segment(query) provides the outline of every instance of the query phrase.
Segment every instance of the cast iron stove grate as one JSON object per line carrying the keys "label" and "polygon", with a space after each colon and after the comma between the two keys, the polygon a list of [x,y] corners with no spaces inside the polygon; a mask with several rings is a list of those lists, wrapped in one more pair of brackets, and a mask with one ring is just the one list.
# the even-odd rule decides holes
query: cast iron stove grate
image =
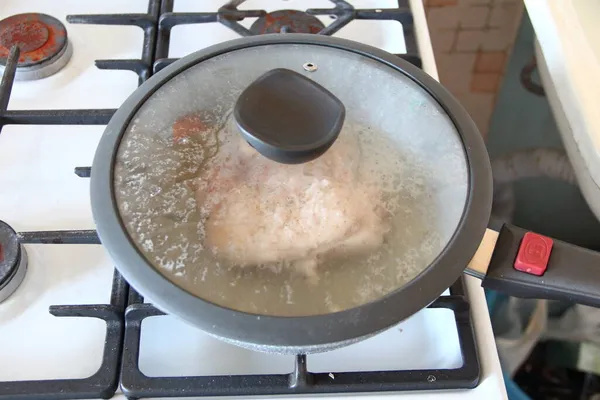
{"label": "cast iron stove grate", "polygon": [[[48,312],[57,317],[97,318],[106,322],[106,333],[102,361],[96,373],[86,379],[68,379],[16,381],[0,382],[0,399],[39,400],[99,398],[112,398],[118,389],[124,332],[124,312],[128,301],[129,285],[115,269],[110,298],[108,304],[86,305],[51,305]],[[17,47],[13,47],[10,52],[0,86],[0,135],[5,125],[106,125],[116,110],[110,109],[42,110],[7,110],[20,52]],[[151,75],[160,6],[160,0],[148,0],[148,13],[98,16],[68,16],[68,21],[72,23],[86,23],[90,22],[117,25],[140,26],[144,31],[143,49],[140,60],[97,60],[96,65],[99,69],[130,70],[138,75],[140,84]],[[78,230],[68,231],[25,232],[18,234],[19,243],[24,244],[36,243],[41,244],[100,244],[95,231]]]}
{"label": "cast iron stove grate", "polygon": [[[468,301],[461,278],[451,287],[449,296],[442,296],[428,307],[449,309],[454,312],[463,359],[462,367],[455,369],[336,373],[333,380],[329,374],[307,372],[305,355],[295,357],[295,370],[292,374],[274,375],[199,376],[175,377],[148,377],[141,373],[138,366],[142,322],[146,317],[164,315],[159,310],[143,302],[143,298],[126,283],[116,270],[109,304],[93,305],[64,305],[50,306],[50,313],[60,317],[65,316],[103,319],[107,326],[103,358],[100,369],[87,379],[73,379],[0,382],[0,400],[12,399],[37,400],[99,398],[111,398],[115,393],[119,382],[124,393],[130,398],[212,396],[370,392],[417,390],[462,389],[475,387],[479,379],[479,366]],[[66,18],[71,23],[138,26],[145,31],[141,59],[113,60],[96,60],[96,66],[101,69],[134,71],[138,76],[140,85],[153,74],[175,60],[168,57],[171,30],[175,25],[220,22],[244,37],[255,34],[238,22],[246,18],[259,18],[268,14],[263,10],[237,10],[244,0],[232,0],[213,13],[173,13],[173,0],[148,0],[148,13],[104,15],[71,15]],[[0,135],[2,126],[14,124],[47,125],[106,125],[116,110],[111,109],[45,110],[7,110],[18,57],[18,48],[13,48],[0,85]],[[361,10],[342,0],[330,0],[333,5],[331,9],[310,9],[305,12],[310,15],[329,15],[334,21],[317,33],[331,35],[354,19],[395,20],[402,24],[408,54],[398,55],[419,67],[421,62],[418,52],[411,13],[407,0],[399,0],[398,8]],[[95,231],[61,231],[25,232],[19,234],[19,243],[70,244],[101,244]],[[81,177],[90,177],[91,167],[75,167],[75,173]]]}
{"label": "cast iron stove grate", "polygon": [[437,299],[429,308],[444,308],[454,311],[463,361],[463,365],[456,369],[443,369],[361,372],[335,372],[334,378],[329,373],[312,373],[307,370],[307,358],[311,355],[296,355],[294,372],[287,374],[200,376],[166,377],[148,377],[141,372],[138,365],[142,323],[145,318],[165,315],[150,304],[143,303],[143,298],[133,290],[130,290],[130,302],[125,313],[125,336],[121,375],[121,389],[131,399],[165,397],[231,396],[255,396],[328,393],[332,394],[419,390],[470,389],[478,385],[479,375],[479,364],[472,327],[469,304],[466,299],[462,277],[450,289],[451,294]]}
{"label": "cast iron stove grate", "polygon": [[[238,7],[247,0],[231,0],[223,6],[216,12],[187,13],[173,12],[174,0],[163,0],[161,6],[161,15],[158,26],[158,35],[154,66],[154,73],[176,60],[168,57],[171,29],[178,25],[219,22],[242,36],[252,36],[256,33],[240,24],[239,21],[248,18],[258,18],[265,17],[268,13],[264,10],[239,10]],[[421,60],[419,56],[414,30],[413,17],[407,0],[398,0],[398,7],[393,9],[355,9],[349,2],[342,0],[329,0],[334,7],[325,9],[309,9],[304,13],[313,16],[328,16],[335,18],[332,23],[320,30],[317,34],[332,35],[354,20],[395,20],[402,24],[403,32],[406,44],[406,54],[397,55],[421,68]]]}

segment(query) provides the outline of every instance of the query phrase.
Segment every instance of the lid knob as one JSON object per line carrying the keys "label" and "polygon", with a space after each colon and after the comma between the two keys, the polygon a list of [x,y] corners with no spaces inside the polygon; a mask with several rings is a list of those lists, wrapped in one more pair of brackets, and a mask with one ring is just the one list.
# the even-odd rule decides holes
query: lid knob
{"label": "lid knob", "polygon": [[247,87],[238,98],[234,110],[234,117],[242,135],[252,147],[268,159],[287,164],[297,164],[310,161],[322,155],[336,140],[342,128],[345,116],[345,108],[341,101],[325,88],[308,78],[294,71],[286,69],[274,69],[261,76]]}

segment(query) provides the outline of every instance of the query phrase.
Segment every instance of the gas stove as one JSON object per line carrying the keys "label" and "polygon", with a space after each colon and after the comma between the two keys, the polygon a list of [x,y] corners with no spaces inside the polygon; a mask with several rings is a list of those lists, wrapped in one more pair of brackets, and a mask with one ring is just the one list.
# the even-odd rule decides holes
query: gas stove
{"label": "gas stove", "polygon": [[218,341],[177,319],[164,314],[145,301],[115,270],[96,236],[89,203],[89,166],[105,124],[126,97],[151,75],[183,55],[236,37],[270,33],[301,32],[333,35],[369,44],[399,55],[436,76],[421,1],[375,0],[247,1],[137,0],[67,1],[53,2],[33,0],[0,3],[0,63],[4,72],[0,92],[0,221],[0,297],[0,341],[3,345],[0,361],[0,399],[158,398],[220,396],[271,396],[309,394],[317,398],[325,393],[346,397],[353,393],[385,393],[403,398],[419,398],[436,393],[445,398],[505,398],[505,394],[482,291],[476,282],[461,279],[433,304],[394,328],[358,344],[322,354],[290,356],[257,353]]}

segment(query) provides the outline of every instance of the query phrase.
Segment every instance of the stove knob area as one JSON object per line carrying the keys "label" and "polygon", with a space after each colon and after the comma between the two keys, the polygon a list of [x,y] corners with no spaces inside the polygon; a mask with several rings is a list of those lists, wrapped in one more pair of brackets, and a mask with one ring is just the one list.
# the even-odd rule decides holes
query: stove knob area
{"label": "stove knob area", "polygon": [[21,284],[26,274],[27,268],[27,256],[24,247],[20,244],[18,234],[7,224],[0,220],[0,304],[12,295]]}

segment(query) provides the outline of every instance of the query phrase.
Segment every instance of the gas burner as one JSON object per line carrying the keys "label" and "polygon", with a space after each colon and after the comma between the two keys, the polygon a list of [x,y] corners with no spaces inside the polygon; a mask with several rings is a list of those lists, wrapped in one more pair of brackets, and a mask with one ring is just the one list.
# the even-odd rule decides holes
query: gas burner
{"label": "gas burner", "polygon": [[70,59],[72,52],[68,39],[66,28],[59,20],[46,14],[34,13],[25,13],[11,16],[0,21],[0,73],[6,65],[10,49],[14,46],[18,46],[20,50],[20,57],[17,65],[16,80],[34,80],[44,78],[54,74],[64,67]]}
{"label": "gas burner", "polygon": [[287,33],[304,33],[317,34],[326,27],[318,18],[314,16],[301,11],[293,10],[279,10],[267,14],[257,19],[249,29],[254,34]]}
{"label": "gas burner", "polygon": [[8,224],[0,220],[0,303],[8,298],[19,286],[23,280],[27,269],[27,256],[24,248],[19,242],[17,234]]}

